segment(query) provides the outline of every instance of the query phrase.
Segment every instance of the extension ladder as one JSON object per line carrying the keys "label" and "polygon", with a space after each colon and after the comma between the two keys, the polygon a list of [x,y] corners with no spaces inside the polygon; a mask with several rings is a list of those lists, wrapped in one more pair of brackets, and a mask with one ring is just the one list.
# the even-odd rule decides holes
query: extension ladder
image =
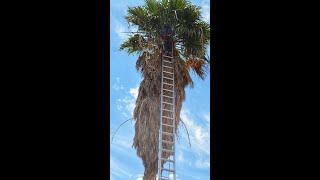
{"label": "extension ladder", "polygon": [[158,180],[166,180],[170,179],[176,180],[175,155],[175,105],[174,72],[174,67],[173,48],[171,48],[171,53],[166,52],[162,51],[162,66],[161,89],[161,109],[160,118],[159,141],[158,168]]}

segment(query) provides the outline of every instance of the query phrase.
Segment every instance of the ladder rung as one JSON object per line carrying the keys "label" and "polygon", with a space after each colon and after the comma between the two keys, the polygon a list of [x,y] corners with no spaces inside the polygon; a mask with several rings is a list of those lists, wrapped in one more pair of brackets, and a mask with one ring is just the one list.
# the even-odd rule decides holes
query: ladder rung
{"label": "ladder rung", "polygon": [[165,73],[174,74],[172,72],[162,71]]}
{"label": "ladder rung", "polygon": [[162,78],[173,80],[172,78],[164,77]]}
{"label": "ladder rung", "polygon": [[173,152],[173,150],[163,149],[160,150],[168,152]]}
{"label": "ladder rung", "polygon": [[172,110],[164,109],[163,108],[164,111],[173,112]]}
{"label": "ladder rung", "polygon": [[163,61],[169,63],[173,63],[170,61],[163,60]]}
{"label": "ladder rung", "polygon": [[168,85],[173,86],[173,84],[163,82],[163,84],[164,84]]}
{"label": "ladder rung", "polygon": [[165,116],[162,116],[162,117],[170,119],[174,119],[173,118]]}
{"label": "ladder rung", "polygon": [[174,134],[173,133],[163,132],[162,133],[162,134],[167,135],[173,136]]}
{"label": "ladder rung", "polygon": [[172,98],[172,99],[174,98],[169,96],[163,95],[163,97]]}
{"label": "ladder rung", "polygon": [[162,123],[164,124],[161,125],[172,127],[173,128],[175,126],[171,125]]}
{"label": "ladder rung", "polygon": [[165,104],[174,105],[172,103],[162,102]]}
{"label": "ladder rung", "polygon": [[163,170],[171,172],[175,172],[175,171],[170,169],[164,168],[160,168]]}
{"label": "ladder rung", "polygon": [[168,104],[173,106],[172,102],[164,102],[163,100],[163,103]]}
{"label": "ladder rung", "polygon": [[163,56],[168,58],[172,58],[174,57],[163,55]]}
{"label": "ladder rung", "polygon": [[174,92],[171,90],[167,89],[163,89],[163,90],[171,92]]}
{"label": "ladder rung", "polygon": [[173,160],[161,158],[161,160],[171,162],[175,163],[174,162]]}
{"label": "ladder rung", "polygon": [[174,144],[174,143],[169,141],[163,140],[161,141],[168,144]]}
{"label": "ladder rung", "polygon": [[163,67],[170,68],[172,69],[172,67],[163,65]]}

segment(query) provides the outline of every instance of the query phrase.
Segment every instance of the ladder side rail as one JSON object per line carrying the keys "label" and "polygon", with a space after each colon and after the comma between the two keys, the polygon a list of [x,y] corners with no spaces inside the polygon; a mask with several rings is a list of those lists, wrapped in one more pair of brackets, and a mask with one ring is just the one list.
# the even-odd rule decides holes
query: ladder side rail
{"label": "ladder side rail", "polygon": [[174,169],[173,176],[173,180],[176,180],[176,170],[175,151],[176,153],[175,148],[176,148],[175,139],[175,122],[176,118],[175,115],[176,117],[175,110],[175,80],[174,82],[175,76],[175,72],[174,74],[175,70],[174,61],[175,61],[173,51],[173,44],[173,42],[171,47],[172,47],[171,51],[172,50],[171,54],[173,58],[172,57],[173,64],[172,62],[173,70],[173,77],[172,75],[173,79],[173,135],[174,133],[173,138],[173,162],[174,160],[173,167],[173,171]]}
{"label": "ladder side rail", "polygon": [[162,129],[163,111],[162,106],[163,108],[163,102],[162,104],[163,100],[163,62],[164,58],[163,55],[163,51],[162,53],[162,67],[161,67],[162,69],[161,74],[162,72],[161,83],[161,105],[160,109],[161,107],[160,114],[160,120],[159,137],[159,141],[158,154],[159,152],[158,157],[158,179],[161,179],[162,177],[162,173],[161,168],[162,162],[161,158],[162,160]]}

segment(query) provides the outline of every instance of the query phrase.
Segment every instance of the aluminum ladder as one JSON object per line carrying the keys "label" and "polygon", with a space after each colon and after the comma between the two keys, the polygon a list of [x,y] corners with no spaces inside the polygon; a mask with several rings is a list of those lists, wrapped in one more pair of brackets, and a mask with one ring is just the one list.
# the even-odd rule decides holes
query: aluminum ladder
{"label": "aluminum ladder", "polygon": [[[166,52],[168,51],[163,50],[162,55],[162,66],[161,89],[161,110],[160,117],[159,140],[159,144],[158,165],[158,180],[166,180],[170,179],[176,180],[175,153],[175,104],[174,81],[174,67],[173,48],[171,48],[171,53]],[[168,153],[170,154],[168,158]]]}

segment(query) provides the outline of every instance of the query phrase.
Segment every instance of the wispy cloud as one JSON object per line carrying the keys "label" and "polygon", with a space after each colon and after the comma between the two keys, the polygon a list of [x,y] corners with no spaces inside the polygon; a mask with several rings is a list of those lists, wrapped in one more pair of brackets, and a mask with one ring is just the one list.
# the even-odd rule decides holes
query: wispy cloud
{"label": "wispy cloud", "polygon": [[200,169],[206,168],[210,168],[210,159],[198,159],[195,164],[196,167]]}
{"label": "wispy cloud", "polygon": [[137,178],[136,180],[143,180],[143,174],[139,174],[138,173]]}
{"label": "wispy cloud", "polygon": [[191,160],[187,158],[184,157],[184,152],[181,150],[177,150],[176,154],[177,156],[177,160],[179,161],[176,161],[180,163],[178,164],[183,164],[189,166],[193,165],[192,164]]}
{"label": "wispy cloud", "polygon": [[110,27],[113,31],[114,31],[121,42],[122,42],[128,38],[128,37],[127,33],[123,33],[127,31],[128,31],[128,27],[127,29],[126,26],[118,20],[115,18],[111,19],[112,22],[113,20],[112,25],[114,26]]}
{"label": "wispy cloud", "polygon": [[132,96],[136,99],[138,95],[138,93],[139,87],[135,87],[137,88],[130,88],[130,91],[129,91]]}
{"label": "wispy cloud", "polygon": [[169,180],[175,179],[174,178],[173,174],[169,174],[168,179],[169,177]]}
{"label": "wispy cloud", "polygon": [[115,84],[111,87],[114,89],[118,91],[124,89],[123,85],[119,85]]}
{"label": "wispy cloud", "polygon": [[120,162],[122,161],[117,160],[112,157],[110,157],[110,168],[111,176],[114,177],[121,177],[126,178],[124,177],[128,178],[132,177],[132,175],[129,171],[128,167],[123,163]]}
{"label": "wispy cloud", "polygon": [[210,23],[210,1],[206,0],[204,0],[202,1],[200,6],[202,7],[202,14],[204,21],[207,21],[205,22]]}
{"label": "wispy cloud", "polygon": [[122,110],[122,106],[121,105],[117,105],[117,110],[121,111]]}
{"label": "wispy cloud", "polygon": [[128,29],[123,25],[118,22],[117,22],[115,27],[115,31],[120,38],[122,42],[123,41],[126,40],[128,38],[128,34],[124,32],[128,31]]}
{"label": "wispy cloud", "polygon": [[120,78],[118,77],[116,78],[116,82],[117,83],[113,84],[112,88],[118,91],[124,89],[123,85],[120,84]]}
{"label": "wispy cloud", "polygon": [[[117,132],[120,134],[116,134],[114,137],[114,139],[112,143],[112,148],[115,149],[119,149],[117,148],[122,149],[128,151],[128,150],[132,150],[132,139],[130,137],[134,138],[133,137],[133,133],[128,132],[124,133],[122,133],[121,135],[121,130],[119,130],[120,132]],[[132,125],[129,126],[132,127]]]}
{"label": "wispy cloud", "polygon": [[[127,179],[134,179],[136,178],[135,174],[143,170],[142,164],[139,164],[141,161],[137,155],[136,156],[136,152],[132,146],[134,131],[133,123],[129,122],[126,123],[122,125],[115,135],[113,140],[111,144],[110,151],[111,152],[110,157],[110,169],[111,175],[114,177],[112,178],[118,180]],[[133,161],[137,163],[134,167],[131,166]],[[111,132],[114,133],[115,129]]]}
{"label": "wispy cloud", "polygon": [[[181,117],[183,121],[188,129],[190,137],[191,144],[191,148],[193,151],[201,153],[201,154],[210,155],[210,128],[209,124],[202,120],[202,121],[198,119],[197,120],[196,122],[192,117],[192,115],[189,110],[185,108],[181,112]],[[201,126],[198,122],[203,122]],[[187,138],[185,134],[183,138]]]}
{"label": "wispy cloud", "polygon": [[130,88],[129,90],[129,94],[122,98],[117,99],[117,103],[120,108],[121,105],[121,109],[117,109],[119,110],[123,110],[122,107],[125,107],[127,111],[126,113],[125,111],[125,116],[128,112],[131,116],[132,118],[133,114],[133,111],[135,107],[135,105],[136,99],[138,95],[138,90],[139,86],[138,86],[134,88]]}
{"label": "wispy cloud", "polygon": [[203,115],[205,120],[206,120],[207,123],[210,123],[210,113],[205,114]]}
{"label": "wispy cloud", "polygon": [[[110,25],[111,23],[110,30],[110,38],[114,40],[119,44],[121,43],[128,38],[128,34],[123,32],[129,31],[128,30],[128,28],[124,20],[123,16],[121,16],[114,14],[110,14]],[[116,36],[113,35],[114,32]]]}

